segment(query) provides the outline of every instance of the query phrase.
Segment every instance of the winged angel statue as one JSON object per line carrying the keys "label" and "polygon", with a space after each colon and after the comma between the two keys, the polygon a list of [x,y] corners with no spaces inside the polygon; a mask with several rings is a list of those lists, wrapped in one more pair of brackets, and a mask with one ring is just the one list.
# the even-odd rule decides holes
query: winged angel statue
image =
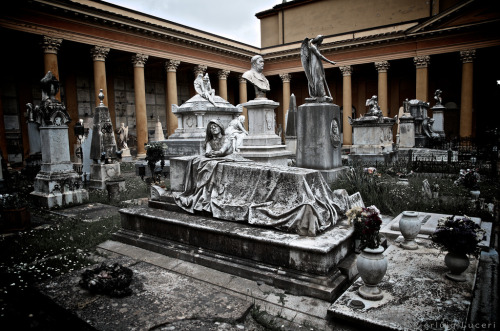
{"label": "winged angel statue", "polygon": [[308,86],[310,99],[319,102],[331,102],[333,99],[329,90],[325,77],[325,72],[321,61],[323,60],[334,65],[337,63],[329,60],[322,55],[319,50],[323,40],[323,35],[319,35],[313,39],[305,38],[301,46],[301,60],[308,82]]}

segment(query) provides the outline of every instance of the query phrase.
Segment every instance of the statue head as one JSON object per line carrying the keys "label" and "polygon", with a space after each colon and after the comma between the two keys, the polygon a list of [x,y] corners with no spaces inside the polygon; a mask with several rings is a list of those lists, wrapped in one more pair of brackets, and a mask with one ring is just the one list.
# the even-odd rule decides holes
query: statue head
{"label": "statue head", "polygon": [[220,121],[216,119],[213,119],[208,122],[206,130],[206,140],[204,141],[208,142],[212,140],[216,134],[217,136],[219,132],[223,135],[225,135],[224,127]]}
{"label": "statue head", "polygon": [[318,45],[318,46],[321,45],[324,37],[321,35],[319,35],[315,37],[311,42],[312,43]]}
{"label": "statue head", "polygon": [[203,78],[203,79],[206,83],[209,79],[209,76],[207,72]]}
{"label": "statue head", "polygon": [[245,116],[241,115],[239,117],[238,115],[238,120],[242,123],[246,122],[245,121]]}
{"label": "statue head", "polygon": [[264,68],[264,61],[262,56],[260,55],[256,55],[252,57],[251,62],[252,69],[260,73],[262,73]]}

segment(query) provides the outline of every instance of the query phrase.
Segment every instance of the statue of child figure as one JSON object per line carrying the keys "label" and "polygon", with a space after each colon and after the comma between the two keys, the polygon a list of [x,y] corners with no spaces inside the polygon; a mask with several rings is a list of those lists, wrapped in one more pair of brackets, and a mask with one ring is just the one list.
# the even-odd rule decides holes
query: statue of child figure
{"label": "statue of child figure", "polygon": [[227,136],[229,136],[232,143],[233,149],[236,153],[240,151],[239,147],[242,146],[244,136],[248,134],[243,125],[245,120],[245,116],[241,115],[231,121],[225,131]]}

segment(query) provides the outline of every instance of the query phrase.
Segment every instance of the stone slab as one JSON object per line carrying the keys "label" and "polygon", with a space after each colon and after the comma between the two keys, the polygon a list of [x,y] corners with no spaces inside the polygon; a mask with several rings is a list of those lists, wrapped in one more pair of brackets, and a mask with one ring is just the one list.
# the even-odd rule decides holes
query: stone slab
{"label": "stone slab", "polygon": [[253,146],[246,146],[244,145],[240,147],[240,151],[238,154],[247,159],[252,160],[256,162],[266,163],[279,166],[288,166],[288,161],[293,155],[290,151],[286,150],[286,146],[284,145]]}
{"label": "stone slab", "polygon": [[426,240],[421,242],[418,250],[405,250],[395,245],[390,246],[384,253],[388,261],[388,269],[386,275],[378,287],[384,291],[384,298],[379,301],[371,301],[361,298],[357,293],[357,289],[363,284],[361,278],[351,285],[347,291],[332,304],[328,310],[329,318],[336,320],[344,320],[355,324],[364,329],[405,330],[429,330],[462,329],[466,322],[471,303],[478,262],[476,259],[471,259],[469,268],[465,272],[466,282],[455,282],[445,277],[447,269],[444,263],[444,255],[437,249],[432,247],[430,241]]}
{"label": "stone slab", "polygon": [[[256,308],[260,308],[260,312],[266,312],[275,321],[267,325],[282,325],[278,316],[295,323],[294,327],[285,325],[284,330],[308,330],[312,328],[319,330],[353,331],[352,327],[345,329],[333,328],[326,319],[327,311],[332,302],[310,297],[292,295],[287,291],[270,286],[260,281],[254,281],[243,278],[208,267],[192,263],[119,242],[110,240],[99,245],[99,251],[107,255],[111,252],[123,255],[161,267],[187,277],[199,280],[211,286],[218,286],[221,291],[225,291],[237,297],[254,303]],[[244,330],[261,330],[250,328]]]}
{"label": "stone slab", "polygon": [[345,284],[345,277],[338,268],[338,264],[352,253],[352,228],[344,221],[316,237],[306,237],[295,234],[280,232],[276,230],[259,228],[237,222],[223,221],[205,217],[152,208],[139,207],[119,210],[122,216],[122,228],[112,237],[118,241],[204,265],[251,279],[260,280],[281,288],[286,288],[292,293],[311,296],[329,300],[340,294],[340,290]]}
{"label": "stone slab", "polygon": [[55,210],[50,212],[56,215],[60,215],[66,217],[76,218],[85,222],[91,222],[99,220],[100,218],[112,216],[119,215],[119,208],[114,206],[98,203],[89,203],[84,205],[76,206],[72,207],[61,210]]}
{"label": "stone slab", "polygon": [[[422,238],[429,239],[430,235],[434,233],[437,227],[438,221],[441,218],[451,216],[451,215],[431,213],[425,212],[418,212],[418,217],[422,224],[421,229],[419,233],[418,238]],[[394,242],[401,234],[399,227],[399,222],[402,216],[402,213],[397,216],[380,230],[380,233],[386,236],[386,237],[390,242]],[[471,219],[482,227],[486,232],[486,239],[478,244],[483,248],[488,248],[490,245],[492,229],[492,223],[486,222],[482,222],[480,218],[471,217]]]}
{"label": "stone slab", "polygon": [[126,257],[104,261],[108,264],[116,262],[128,267],[134,272],[133,280],[131,284],[132,295],[121,298],[114,298],[103,295],[92,294],[78,285],[81,271],[76,271],[53,279],[39,285],[40,292],[61,307],[69,311],[90,327],[97,330],[150,330],[154,329],[177,330],[217,330],[220,323],[235,324],[243,321],[252,306],[252,301],[242,299],[222,291],[217,287],[157,266]]}

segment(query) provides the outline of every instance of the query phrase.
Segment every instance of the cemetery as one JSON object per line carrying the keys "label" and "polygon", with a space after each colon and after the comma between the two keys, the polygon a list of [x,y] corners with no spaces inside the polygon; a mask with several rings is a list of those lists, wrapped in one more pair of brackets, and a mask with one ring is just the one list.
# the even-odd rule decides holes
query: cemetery
{"label": "cemetery", "polygon": [[[24,111],[15,118],[25,120],[20,131],[25,149],[21,162],[14,155],[4,132],[14,141],[14,130],[8,130],[4,120],[14,116],[0,103],[0,151],[0,190],[0,324],[8,330],[483,330],[496,330],[498,306],[498,239],[500,216],[499,154],[500,134],[497,122],[484,120],[482,110],[465,109],[473,90],[467,79],[474,53],[463,51],[462,101],[458,119],[443,100],[449,86],[436,75],[423,79],[423,67],[417,64],[416,92],[400,87],[397,98],[387,92],[388,61],[376,61],[378,87],[355,93],[359,110],[352,107],[351,67],[341,55],[331,51],[331,36],[311,36],[301,35],[295,42],[293,60],[300,68],[299,84],[290,86],[290,73],[280,73],[282,91],[276,92],[274,53],[264,54],[258,48],[242,48],[243,56],[216,51],[222,64],[224,56],[235,56],[232,65],[240,70],[238,92],[229,83],[229,69],[218,71],[218,88],[212,88],[213,71],[198,63],[185,82],[176,83],[176,71],[181,61],[172,58],[165,63],[167,85],[145,83],[146,54],[134,54],[133,90],[124,79],[107,84],[104,63],[109,49],[98,45],[91,49],[94,64],[93,99],[83,105],[71,99],[71,74],[59,75],[56,54],[61,41],[53,40],[45,58],[44,74],[36,78],[39,98],[24,96]],[[484,8],[472,0],[459,2],[437,14],[441,19]],[[405,31],[422,33],[439,23],[432,17],[411,25]],[[263,21],[275,12],[303,5],[296,0],[255,15]],[[118,6],[91,1],[97,10],[143,15]],[[330,71],[342,68],[341,96]],[[17,15],[10,11],[0,18],[0,29],[7,30],[8,15]],[[73,91],[77,101],[84,92],[81,86]],[[213,40],[235,47],[231,40]],[[83,8],[78,1],[71,4],[75,10]],[[36,0],[41,15],[45,7]],[[263,35],[263,45],[272,42]]]}

